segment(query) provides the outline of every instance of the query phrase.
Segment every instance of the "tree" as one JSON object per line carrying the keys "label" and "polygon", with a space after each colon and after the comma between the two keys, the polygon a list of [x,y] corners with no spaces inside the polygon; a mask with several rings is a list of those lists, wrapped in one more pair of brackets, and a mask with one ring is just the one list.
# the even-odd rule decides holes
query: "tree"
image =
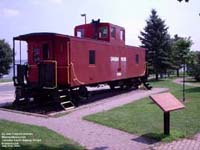
{"label": "tree", "polygon": [[0,79],[4,74],[8,74],[8,72],[10,68],[10,66],[12,62],[12,51],[9,44],[7,42],[6,43],[4,39],[0,39]]}
{"label": "tree", "polygon": [[140,41],[141,39],[142,47],[146,48],[146,57],[148,68],[150,73],[155,73],[156,75],[156,80],[158,80],[158,74],[161,73],[166,72],[166,70],[172,66],[169,55],[170,51],[170,36],[168,33],[168,27],[166,27],[165,23],[157,14],[156,10],[153,9],[149,18],[146,22],[147,24],[144,29],[144,31],[140,32],[141,34],[141,36],[139,36]]}
{"label": "tree", "polygon": [[194,52],[190,52],[190,57],[189,61],[190,60],[188,64],[188,74],[192,76],[198,81],[200,81],[200,52],[198,51]]}
{"label": "tree", "polygon": [[[184,0],[176,0],[180,2],[184,1]],[[185,1],[185,2],[189,2],[189,0],[186,0]],[[200,16],[200,12],[198,15]]]}
{"label": "tree", "polygon": [[[178,0],[176,1],[182,2],[184,0]],[[189,2],[189,0],[185,0],[185,2]]]}
{"label": "tree", "polygon": [[179,78],[179,70],[182,66],[183,64],[187,64],[188,60],[189,60],[189,56],[190,48],[192,44],[192,40],[189,38],[191,37],[187,38],[178,37],[178,35],[175,35],[173,40],[172,49],[173,65],[174,63],[175,68],[177,71],[177,75]]}

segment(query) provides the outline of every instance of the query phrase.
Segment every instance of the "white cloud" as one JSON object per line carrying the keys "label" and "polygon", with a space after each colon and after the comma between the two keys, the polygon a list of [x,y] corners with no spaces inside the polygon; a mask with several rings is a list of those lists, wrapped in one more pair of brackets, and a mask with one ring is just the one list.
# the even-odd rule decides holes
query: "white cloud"
{"label": "white cloud", "polygon": [[20,13],[18,10],[14,9],[7,8],[3,8],[0,12],[0,14],[1,16],[10,17],[18,16]]}

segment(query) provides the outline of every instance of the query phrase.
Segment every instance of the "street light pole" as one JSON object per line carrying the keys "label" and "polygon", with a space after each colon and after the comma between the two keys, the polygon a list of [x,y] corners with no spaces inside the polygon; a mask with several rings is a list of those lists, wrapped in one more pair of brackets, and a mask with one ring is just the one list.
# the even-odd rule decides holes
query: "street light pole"
{"label": "street light pole", "polygon": [[87,23],[86,16],[86,14],[81,14],[81,17],[84,17],[85,21],[85,25]]}
{"label": "street light pole", "polygon": [[184,57],[184,61],[183,72],[183,102],[185,102],[185,74],[186,70],[185,65],[185,59]]}

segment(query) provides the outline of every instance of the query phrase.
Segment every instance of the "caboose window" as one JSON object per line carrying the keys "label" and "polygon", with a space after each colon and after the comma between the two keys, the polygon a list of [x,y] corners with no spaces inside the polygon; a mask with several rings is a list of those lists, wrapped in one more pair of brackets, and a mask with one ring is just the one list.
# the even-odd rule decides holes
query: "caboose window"
{"label": "caboose window", "polygon": [[33,51],[33,60],[36,64],[37,63],[40,61],[40,57],[39,54],[40,56],[40,52],[39,48],[34,48]]}
{"label": "caboose window", "polygon": [[120,30],[120,40],[123,40],[124,42],[125,38],[124,30]]}
{"label": "caboose window", "polygon": [[94,50],[90,50],[89,53],[89,64],[95,64],[95,51]]}
{"label": "caboose window", "polygon": [[111,27],[111,37],[115,38],[116,36],[116,28],[115,27]]}
{"label": "caboose window", "polygon": [[79,38],[84,37],[84,29],[78,29],[76,34],[78,38],[79,37],[81,37]]}
{"label": "caboose window", "polygon": [[43,45],[43,59],[45,60],[49,59],[49,51],[48,44],[46,43],[44,44]]}
{"label": "caboose window", "polygon": [[107,38],[108,36],[108,30],[107,26],[103,26],[105,27],[100,27],[99,32],[99,38]]}
{"label": "caboose window", "polygon": [[139,64],[139,55],[137,53],[135,59],[136,64]]}

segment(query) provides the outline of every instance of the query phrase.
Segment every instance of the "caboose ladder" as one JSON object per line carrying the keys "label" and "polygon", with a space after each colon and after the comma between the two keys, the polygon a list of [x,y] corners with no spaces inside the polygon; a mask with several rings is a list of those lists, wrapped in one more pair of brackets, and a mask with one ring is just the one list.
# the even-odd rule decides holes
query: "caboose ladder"
{"label": "caboose ladder", "polygon": [[71,101],[63,101],[65,102],[61,102],[61,106],[66,110],[72,109],[76,107],[75,106]]}
{"label": "caboose ladder", "polygon": [[66,89],[60,89],[58,90],[59,96],[59,98],[61,102],[60,105],[66,110],[72,109],[76,107],[75,106],[72,101],[70,101],[69,97],[68,97]]}

